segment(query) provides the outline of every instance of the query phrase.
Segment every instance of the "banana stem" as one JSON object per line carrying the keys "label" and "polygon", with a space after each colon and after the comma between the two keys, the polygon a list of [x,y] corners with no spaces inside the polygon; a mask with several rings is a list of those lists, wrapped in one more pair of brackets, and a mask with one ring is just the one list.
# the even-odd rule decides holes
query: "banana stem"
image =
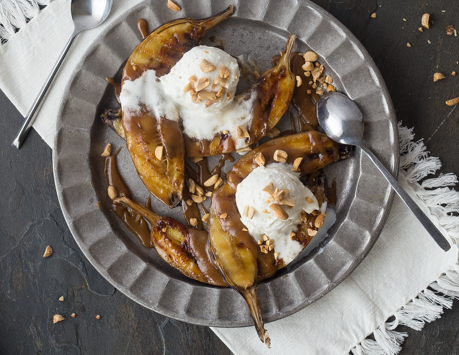
{"label": "banana stem", "polygon": [[286,67],[289,72],[290,70],[290,64],[291,60],[290,59],[294,44],[297,37],[296,35],[292,34],[288,36],[288,38],[285,50],[278,64],[278,66],[284,66]]}
{"label": "banana stem", "polygon": [[123,204],[132,209],[138,213],[143,217],[150,223],[152,228],[157,224],[161,217],[137,202],[130,199],[124,196],[115,199],[112,201],[116,204]]}
{"label": "banana stem", "polygon": [[214,16],[213,17],[201,20],[198,21],[198,25],[202,26],[204,33],[202,34],[204,34],[209,30],[217,25],[229,17],[233,14],[234,10],[232,5],[229,5],[225,10]]}
{"label": "banana stem", "polygon": [[264,328],[264,323],[262,317],[262,313],[259,304],[255,286],[253,286],[243,291],[240,291],[245,299],[250,311],[252,317],[254,321],[258,336],[262,343],[266,344],[267,347],[270,348],[270,340],[268,332]]}

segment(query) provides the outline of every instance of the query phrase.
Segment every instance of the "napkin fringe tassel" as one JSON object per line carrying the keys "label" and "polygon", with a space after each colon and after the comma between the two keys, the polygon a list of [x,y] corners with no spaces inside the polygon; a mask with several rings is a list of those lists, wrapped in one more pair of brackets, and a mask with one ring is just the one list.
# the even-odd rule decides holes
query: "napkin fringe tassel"
{"label": "napkin fringe tassel", "polygon": [[[371,338],[365,339],[350,351],[355,355],[392,355],[400,352],[404,338],[409,335],[405,332],[396,331],[397,326],[402,325],[421,331],[426,322],[431,322],[441,317],[444,309],[451,309],[454,299],[459,299],[459,263],[458,262],[420,293],[406,305],[394,313],[390,319],[378,327],[373,333]],[[422,140],[415,142],[413,130],[404,127],[399,123],[400,150],[401,154],[400,169],[415,190],[418,196],[427,206],[432,214],[436,216],[440,224],[448,233],[455,244],[459,244],[459,217],[451,214],[459,212],[459,193],[452,188],[459,182],[455,174],[441,174],[436,178],[423,179],[429,175],[434,174],[441,166],[440,159],[430,156]]]}
{"label": "napkin fringe tassel", "polygon": [[54,0],[2,0],[0,3],[0,43],[5,43],[18,31],[25,26],[33,18],[40,12],[42,8],[50,4]]}

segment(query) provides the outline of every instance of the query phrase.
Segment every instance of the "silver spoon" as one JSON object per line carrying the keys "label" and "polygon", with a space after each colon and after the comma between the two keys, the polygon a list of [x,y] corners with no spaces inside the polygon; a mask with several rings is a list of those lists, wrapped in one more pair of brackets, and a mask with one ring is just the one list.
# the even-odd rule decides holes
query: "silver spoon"
{"label": "silver spoon", "polygon": [[15,147],[19,149],[22,145],[34,122],[35,116],[41,105],[43,99],[46,95],[48,90],[64,59],[73,41],[80,32],[97,27],[99,25],[106,19],[112,8],[113,0],[71,0],[71,12],[74,25],[74,30],[72,35],[61,54],[58,60],[35,101],[26,118],[24,123],[12,144]]}
{"label": "silver spoon", "polygon": [[450,245],[446,239],[412,199],[400,186],[397,181],[363,142],[363,123],[362,114],[355,102],[343,94],[335,92],[325,94],[321,97],[317,105],[317,113],[318,121],[327,136],[339,143],[357,146],[365,152],[370,159],[377,167],[390,184],[395,191],[406,205],[415,215],[427,231],[441,248],[446,251],[450,250]]}

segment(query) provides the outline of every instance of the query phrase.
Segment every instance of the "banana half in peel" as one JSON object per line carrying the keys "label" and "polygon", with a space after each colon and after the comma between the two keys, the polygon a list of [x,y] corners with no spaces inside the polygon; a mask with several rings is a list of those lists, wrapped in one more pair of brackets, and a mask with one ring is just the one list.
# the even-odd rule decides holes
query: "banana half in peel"
{"label": "banana half in peel", "polygon": [[[279,269],[289,264],[276,256],[275,249],[263,250],[241,221],[241,215],[245,212],[237,210],[236,195],[237,188],[251,172],[259,166],[258,157],[263,156],[263,165],[268,165],[276,162],[276,151],[281,150],[286,153],[284,163],[295,165],[295,161],[300,158],[302,162],[296,168],[303,175],[310,174],[340,159],[338,145],[325,135],[316,131],[295,134],[271,140],[248,153],[235,164],[227,175],[227,180],[212,196],[209,224],[208,228],[210,248],[215,258],[215,261],[229,285],[242,294],[248,305],[260,339],[269,347],[270,340],[263,323],[262,316],[256,293],[256,285],[258,281],[270,277]],[[298,227],[295,238],[301,248],[305,247],[313,237],[308,232],[310,215],[306,215]]]}
{"label": "banana half in peel", "polygon": [[[147,220],[151,227],[151,239],[159,255],[170,265],[192,279],[217,286],[231,286],[243,296],[246,301],[254,321],[260,340],[268,346],[271,342],[265,329],[257,296],[256,289],[258,283],[274,275],[276,271],[289,264],[281,258],[276,258],[274,249],[264,252],[254,238],[247,230],[241,220],[241,213],[238,209],[235,198],[237,188],[251,172],[259,166],[257,157],[261,154],[265,157],[265,166],[275,163],[275,152],[280,149],[287,153],[285,164],[292,164],[300,158],[302,163],[296,166],[301,175],[309,175],[343,158],[340,154],[338,145],[322,133],[311,131],[286,136],[270,140],[242,157],[233,167],[227,175],[227,181],[213,193],[208,228],[208,232],[187,227],[170,218],[159,216],[147,208],[125,196],[115,199],[114,204],[123,204],[137,212]],[[318,216],[313,214],[306,214],[299,225],[295,237],[302,250],[313,239],[309,230]]]}
{"label": "banana half in peel", "polygon": [[[178,205],[182,199],[185,166],[184,162],[185,148],[179,122],[169,120],[165,117],[157,117],[144,106],[138,111],[122,111],[122,125],[128,149],[135,167],[140,177],[147,188],[154,196],[167,205],[172,208]],[[167,74],[184,53],[199,43],[207,31],[230,16],[233,12],[233,7],[231,6],[224,11],[214,17],[202,20],[184,19],[179,19],[165,24],[154,31],[138,45],[129,58],[123,70],[122,89],[127,81],[133,81],[141,76],[146,71],[155,70],[157,78]]]}
{"label": "banana half in peel", "polygon": [[[290,57],[296,36],[290,35],[284,52],[278,64],[273,68],[265,72],[252,86],[239,95],[223,97],[220,93],[225,91],[225,80],[229,79],[222,75],[218,91],[198,89],[200,82],[192,91],[197,102],[201,102],[201,96],[216,96],[214,100],[207,101],[230,100],[232,109],[245,116],[245,126],[234,127],[234,131],[228,134],[228,131],[216,132],[210,137],[203,139],[188,136],[184,129],[181,112],[166,96],[153,102],[161,102],[160,106],[140,101],[135,109],[131,109],[122,99],[122,124],[112,124],[120,136],[125,138],[128,149],[137,171],[148,190],[156,197],[171,208],[177,206],[182,199],[184,183],[184,156],[195,157],[216,155],[230,152],[249,145],[264,137],[279,121],[288,108],[295,85],[295,80],[290,68]],[[184,19],[175,20],[160,27],[149,35],[131,54],[123,71],[121,97],[132,88],[131,84],[139,78],[144,79],[152,73],[157,83],[162,82],[161,77],[167,75],[186,52],[200,44],[202,38],[208,30],[230,16],[233,12],[232,5],[214,17],[202,20]],[[228,114],[226,106],[221,110]]]}

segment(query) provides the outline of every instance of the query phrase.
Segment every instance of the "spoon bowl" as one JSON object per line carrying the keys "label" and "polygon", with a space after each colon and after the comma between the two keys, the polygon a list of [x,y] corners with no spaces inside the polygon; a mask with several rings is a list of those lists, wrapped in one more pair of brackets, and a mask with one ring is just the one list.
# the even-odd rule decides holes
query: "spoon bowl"
{"label": "spoon bowl", "polygon": [[364,130],[362,113],[356,104],[344,94],[337,92],[330,92],[322,96],[317,105],[317,116],[320,124],[327,136],[339,143],[358,146],[362,143],[363,139],[363,128]]}
{"label": "spoon bowl", "polygon": [[358,147],[365,153],[376,166],[402,200],[418,219],[427,231],[441,248],[446,251],[450,249],[450,244],[437,228],[411,198],[401,187],[396,180],[372,152],[363,142],[364,127],[362,114],[356,103],[344,94],[336,92],[331,92],[322,96],[319,100],[317,106],[317,116],[319,124],[327,135],[333,140],[339,143],[351,145]]}
{"label": "spoon bowl", "polygon": [[72,0],[71,7],[71,12],[73,21],[75,25],[75,32],[79,33],[79,32],[97,27],[100,24],[105,20],[110,12],[114,0]]}
{"label": "spoon bowl", "polygon": [[12,144],[15,147],[19,149],[24,142],[34,122],[36,115],[40,108],[42,101],[45,97],[71,45],[78,34],[85,30],[93,29],[101,24],[107,17],[111,10],[113,4],[113,0],[72,0],[71,5],[71,13],[74,26],[74,30],[72,35],[66,45],[45,83],[38,96],[34,102],[22,126]]}

